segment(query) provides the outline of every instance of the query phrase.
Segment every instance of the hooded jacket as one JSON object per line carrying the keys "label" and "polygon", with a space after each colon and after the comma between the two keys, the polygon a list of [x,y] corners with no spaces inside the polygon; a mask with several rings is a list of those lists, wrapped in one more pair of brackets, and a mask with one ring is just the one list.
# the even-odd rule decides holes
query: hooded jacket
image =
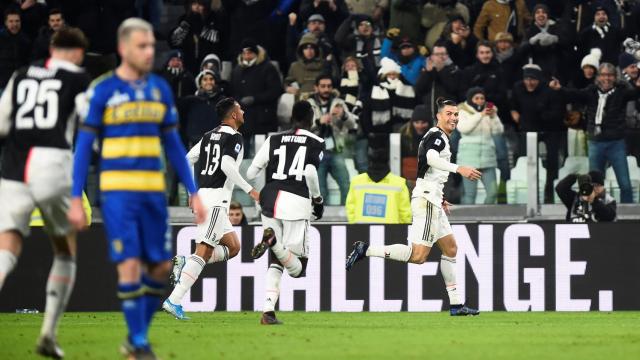
{"label": "hooded jacket", "polygon": [[[285,79],[285,86],[297,86],[300,90],[299,94],[310,93],[314,91],[314,86],[316,77],[323,73],[331,73],[331,64],[323,59],[316,37],[312,33],[308,33],[302,36],[297,48],[297,60],[291,64],[287,77]],[[305,59],[303,52],[303,48],[308,45],[313,45],[315,48],[315,57],[310,60]]]}
{"label": "hooded jacket", "polygon": [[311,131],[322,138],[332,138],[334,145],[333,149],[325,140],[326,150],[341,153],[344,147],[349,131],[357,129],[356,117],[348,111],[348,108],[344,100],[340,98],[338,92],[334,89],[328,101],[328,113],[337,106],[342,106],[344,110],[344,114],[342,118],[333,120],[330,124],[321,124],[320,119],[324,113],[320,98],[317,94],[311,94],[306,96],[302,96],[300,100],[305,100],[310,103],[314,113],[313,125],[311,127]]}
{"label": "hooded jacket", "polygon": [[[494,41],[496,35],[500,32],[511,32],[516,43],[524,37],[526,25],[530,22],[532,18],[527,8],[524,0],[508,0],[509,3],[502,3],[496,0],[487,0],[483,5],[474,25],[473,30],[474,35],[479,39],[484,39]],[[512,8],[515,7],[516,21],[516,26],[514,31],[510,31],[510,23]]]}
{"label": "hooded jacket", "polygon": [[256,60],[252,65],[246,65],[242,63],[241,55],[238,55],[238,63],[232,72],[230,84],[230,92],[233,97],[239,101],[246,97],[253,97],[253,102],[249,105],[243,104],[245,122],[240,131],[247,137],[256,134],[266,134],[269,132],[277,131],[277,102],[279,97],[282,93],[282,83],[278,71],[270,61],[265,49],[258,45],[258,52]]}

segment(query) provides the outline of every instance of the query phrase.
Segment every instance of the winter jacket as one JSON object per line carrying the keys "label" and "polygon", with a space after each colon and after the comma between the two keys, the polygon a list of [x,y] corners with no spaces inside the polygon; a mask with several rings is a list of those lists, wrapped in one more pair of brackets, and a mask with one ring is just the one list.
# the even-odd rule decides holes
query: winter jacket
{"label": "winter jacket", "polygon": [[[231,87],[230,92],[233,97],[239,101],[243,107],[245,122],[240,131],[247,137],[256,134],[266,134],[270,132],[277,131],[277,102],[279,97],[282,93],[282,85],[278,71],[273,64],[271,64],[264,48],[259,47],[259,51],[256,61],[253,65],[249,66],[244,65],[241,60],[241,56],[238,56],[238,63],[232,72],[230,84]],[[245,97],[251,97],[253,101],[250,104],[241,102]]]}
{"label": "winter jacket", "polygon": [[424,40],[424,44],[431,49],[438,39],[440,39],[443,30],[452,16],[460,16],[464,19],[465,23],[470,23],[469,10],[466,5],[459,2],[457,2],[453,8],[445,8],[439,5],[429,2],[424,5],[422,12],[421,22],[422,26],[426,28],[427,32]]}
{"label": "winter jacket", "polygon": [[349,223],[374,223],[397,224],[406,224],[411,223],[412,219],[409,191],[406,185],[406,179],[389,172],[383,179],[378,182],[374,182],[367,173],[360,174],[351,179],[350,186],[345,205],[345,210],[347,217]]}
{"label": "winter jacket", "polygon": [[0,32],[0,89],[5,87],[14,71],[20,67],[28,64],[31,47],[31,43],[27,36],[21,32],[15,35],[12,34],[5,29],[1,29]]}
{"label": "winter jacket", "polygon": [[413,87],[404,83],[399,79],[393,82],[383,81],[373,87],[369,96],[363,101],[363,111],[360,119],[360,123],[365,133],[387,133],[392,132],[395,125],[404,123],[410,119],[416,104],[415,93]]}
{"label": "winter jacket", "polygon": [[380,30],[374,27],[373,33],[368,37],[361,36],[357,31],[357,25],[360,21],[365,20],[372,21],[370,17],[361,14],[357,14],[349,17],[342,23],[336,32],[335,37],[335,41],[341,50],[341,55],[343,60],[349,56],[354,56],[360,60],[364,69],[371,78],[375,78],[377,69],[380,65],[381,56],[382,38]]}
{"label": "winter jacket", "polygon": [[[568,102],[583,104],[586,106],[587,135],[589,140],[596,141],[608,141],[624,139],[627,128],[625,118],[627,103],[640,97],[640,89],[636,87],[630,88],[625,84],[619,81],[609,92],[603,93],[595,84],[590,85],[583,89],[575,89],[561,88],[560,91]],[[604,100],[604,106],[602,112],[601,121],[598,121],[598,105],[601,100]]]}
{"label": "winter jacket", "polygon": [[[322,55],[318,46],[318,42],[315,36],[311,33],[307,33],[300,40],[297,50],[297,61],[291,64],[288,74],[284,81],[285,86],[298,86],[300,95],[313,92],[315,83],[316,77],[324,73],[332,73],[331,64],[322,58]],[[303,53],[303,47],[310,44],[316,46],[316,56],[310,60],[305,59]]]}
{"label": "winter jacket", "polygon": [[528,92],[525,87],[523,81],[519,81],[515,83],[512,93],[511,110],[515,110],[520,114],[519,131],[524,132],[555,131],[566,131],[566,127],[563,122],[565,107],[564,101],[552,90],[548,86],[541,82],[533,92]]}
{"label": "winter jacket", "polygon": [[421,32],[421,20],[422,0],[390,0],[391,2],[389,8],[389,28],[399,28],[402,34],[406,34],[414,43],[421,43],[424,38]]}
{"label": "winter jacket", "polygon": [[[349,132],[357,128],[356,117],[348,111],[348,108],[344,101],[339,97],[335,90],[328,102],[328,106],[322,106],[322,103],[317,94],[301,97],[301,100],[306,100],[311,104],[314,114],[313,124],[310,131],[325,139],[326,151],[342,152],[344,148]],[[331,110],[337,106],[342,106],[344,110],[344,116],[340,119],[332,119],[331,124],[321,124],[320,119],[325,113],[331,113]],[[327,141],[328,137],[332,139]]]}
{"label": "winter jacket", "polygon": [[618,57],[620,53],[621,44],[624,39],[622,32],[617,28],[611,25],[605,26],[601,33],[596,29],[595,24],[582,30],[578,35],[578,39],[577,43],[578,49],[578,59],[581,59],[588,54],[592,48],[598,48],[602,51],[602,56],[600,60],[600,64],[607,62],[616,65],[618,64]]}
{"label": "winter jacket", "polygon": [[[493,41],[498,32],[510,32],[513,36],[517,44],[525,35],[525,29],[532,17],[527,8],[524,0],[513,0],[508,4],[503,4],[495,0],[487,0],[484,4],[480,13],[474,25],[473,31],[475,36],[479,39],[485,39]],[[515,6],[516,22],[515,28],[509,21],[512,10],[512,6]]]}
{"label": "winter jacket", "polygon": [[468,38],[457,44],[454,43],[451,38],[451,23],[448,23],[443,30],[441,40],[444,40],[444,43],[450,58],[459,68],[463,69],[473,64],[476,59],[476,48],[478,40],[473,33],[469,34]]}
{"label": "winter jacket", "polygon": [[460,72],[458,67],[454,64],[444,66],[439,72],[434,68],[430,71],[423,71],[420,76],[415,86],[416,97],[417,101],[422,101],[425,105],[427,109],[427,113],[431,115],[431,119],[435,119],[435,115],[437,111],[435,103],[438,97],[443,97],[456,100],[458,99]]}
{"label": "winter jacket", "polygon": [[215,107],[218,101],[225,97],[224,93],[218,92],[211,93],[199,92],[194,95],[187,96],[177,100],[177,105],[180,122],[180,132],[184,142],[189,147],[193,146],[202,138],[203,134],[217,127],[221,122],[217,115]]}
{"label": "winter jacket", "polygon": [[498,116],[494,115],[490,117],[474,108],[466,102],[459,105],[459,121],[457,127],[458,131],[461,133],[461,137],[458,148],[457,159],[458,163],[471,164],[478,168],[493,168],[497,167],[497,161],[495,145],[492,136],[502,134],[504,130],[503,126]]}
{"label": "winter jacket", "polygon": [[461,74],[461,86],[459,94],[459,98],[465,98],[467,90],[472,87],[482,87],[484,91],[487,100],[495,103],[500,106],[504,106],[507,100],[504,75],[500,66],[494,59],[490,63],[484,64],[478,61],[473,65],[463,70]]}
{"label": "winter jacket", "polygon": [[397,52],[393,50],[393,41],[385,37],[382,44],[381,53],[382,58],[386,57],[390,58],[400,65],[403,78],[411,85],[415,85],[420,74],[425,65],[426,59],[416,49],[412,57],[408,59],[403,59]]}
{"label": "winter jacket", "polygon": [[199,67],[205,56],[211,53],[222,55],[224,50],[223,41],[223,33],[222,16],[214,12],[208,13],[204,19],[199,14],[189,12],[179,18],[178,25],[171,32],[169,38],[169,43],[172,48],[182,50],[184,54],[184,67],[194,74],[199,73]]}
{"label": "winter jacket", "polygon": [[526,40],[524,43],[533,64],[538,64],[549,79],[551,76],[558,77],[560,72],[561,67],[562,53],[563,49],[569,46],[569,39],[562,31],[561,26],[551,19],[549,19],[546,27],[541,28],[534,23],[526,30]]}

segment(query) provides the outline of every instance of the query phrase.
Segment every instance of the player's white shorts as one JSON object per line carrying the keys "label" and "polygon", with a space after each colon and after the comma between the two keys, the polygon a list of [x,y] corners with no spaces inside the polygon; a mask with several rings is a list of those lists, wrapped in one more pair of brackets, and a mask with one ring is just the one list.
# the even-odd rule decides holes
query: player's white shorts
{"label": "player's white shorts", "polygon": [[31,215],[36,207],[40,208],[46,232],[54,236],[65,236],[72,230],[67,218],[67,212],[70,206],[71,194],[71,171],[72,155],[69,150],[57,149],[48,149],[38,148],[30,158],[27,170],[26,182],[0,179],[0,231],[15,230],[19,232],[25,237],[29,235]]}
{"label": "player's white shorts", "polygon": [[227,207],[213,206],[208,209],[206,221],[197,225],[197,234],[196,243],[200,243],[203,242],[211,246],[217,245],[225,234],[229,233],[234,231],[229,219]]}
{"label": "player's white shorts", "polygon": [[452,233],[452,229],[449,223],[448,218],[443,209],[434,205],[426,199],[421,197],[414,197],[411,201],[413,220],[409,230],[408,239],[413,243],[430,247],[440,239]]}
{"label": "player's white shorts", "polygon": [[271,227],[274,230],[277,241],[282,241],[282,244],[296,256],[307,258],[309,253],[309,220],[282,220],[268,217],[261,215],[263,228]]}

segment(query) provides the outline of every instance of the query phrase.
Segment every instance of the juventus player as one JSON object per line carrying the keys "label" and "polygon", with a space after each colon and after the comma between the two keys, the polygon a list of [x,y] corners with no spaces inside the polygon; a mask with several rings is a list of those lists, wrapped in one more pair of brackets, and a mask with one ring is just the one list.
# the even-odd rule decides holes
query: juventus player
{"label": "juventus player", "polygon": [[41,211],[46,231],[50,237],[54,253],[54,257],[47,284],[45,314],[36,350],[41,355],[61,359],[64,355],[56,340],[57,325],[71,294],[75,278],[76,235],[66,217],[70,202],[72,152],[71,147],[76,118],[76,103],[81,103],[82,93],[91,80],[79,66],[83,61],[87,40],[82,32],[75,28],[63,28],[53,35],[50,48],[50,58],[19,70],[14,73],[0,99],[0,137],[6,137],[0,184],[0,289],[6,277],[15,266],[22,249],[22,240],[30,234],[29,224],[32,211],[37,207]]}
{"label": "juventus player", "polygon": [[203,138],[187,154],[188,161],[195,166],[195,173],[199,187],[199,194],[207,211],[207,221],[198,226],[196,251],[186,261],[184,256],[174,256],[174,268],[171,281],[176,285],[170,296],[163,302],[163,309],[181,320],[187,320],[181,305],[182,298],[193,285],[206,264],[225,261],[237,255],[240,249],[240,242],[228,218],[228,211],[233,190],[235,184],[248,193],[255,201],[259,201],[259,194],[239,173],[238,169],[243,157],[243,137],[237,130],[244,122],[243,111],[238,103],[232,98],[224,98],[216,104],[217,117],[223,119],[220,126],[204,134]]}
{"label": "juventus player", "polygon": [[458,108],[454,101],[439,98],[436,102],[438,107],[437,118],[437,126],[430,129],[424,136],[420,143],[418,153],[418,179],[412,194],[411,203],[413,218],[408,237],[413,246],[398,244],[383,246],[371,246],[361,241],[354,243],[354,247],[346,262],[346,269],[350,270],[355,263],[367,256],[371,256],[418,264],[424,264],[435,242],[442,251],[440,266],[450,302],[450,314],[454,316],[479,315],[478,311],[465,306],[459,297],[457,292],[455,267],[457,246],[447,216],[450,204],[443,198],[443,188],[450,172],[456,172],[471,180],[478,180],[482,174],[473,167],[455,165],[450,160],[449,137],[458,124]]}
{"label": "juventus player", "polygon": [[297,278],[304,276],[309,253],[308,235],[309,219],[312,213],[318,220],[322,217],[324,209],[318,181],[317,168],[323,156],[324,140],[309,131],[313,117],[313,111],[309,102],[301,101],[294,104],[292,115],[292,129],[269,137],[258,152],[247,172],[247,179],[254,179],[261,170],[266,168],[267,181],[261,192],[260,203],[262,210],[262,224],[265,229],[262,242],[252,249],[252,257],[256,259],[263,255],[267,249],[271,250],[272,255],[266,277],[266,297],[260,324],[268,325],[281,324],[274,311],[279,295],[280,281],[285,267],[290,276]]}

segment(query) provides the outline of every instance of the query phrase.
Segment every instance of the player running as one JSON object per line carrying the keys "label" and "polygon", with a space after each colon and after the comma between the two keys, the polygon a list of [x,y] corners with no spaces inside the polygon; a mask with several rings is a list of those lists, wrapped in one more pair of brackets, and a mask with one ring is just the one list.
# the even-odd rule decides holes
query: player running
{"label": "player running", "polygon": [[89,84],[90,78],[79,66],[83,60],[88,43],[83,33],[77,28],[64,28],[53,35],[50,48],[51,56],[48,60],[39,62],[15,72],[0,99],[0,137],[8,136],[5,145],[0,183],[0,289],[6,277],[15,266],[21,252],[23,239],[29,235],[31,215],[35,208],[40,209],[46,231],[49,235],[54,253],[54,257],[46,288],[46,304],[44,318],[36,350],[38,354],[55,358],[62,358],[64,353],[57,343],[56,337],[59,320],[67,304],[73,288],[76,272],[76,234],[65,217],[70,204],[72,152],[71,147],[76,118],[76,97],[80,96]]}
{"label": "player running", "polygon": [[309,240],[308,236],[309,220],[311,213],[319,220],[323,214],[323,199],[320,195],[317,168],[323,156],[324,140],[309,131],[313,117],[311,105],[305,101],[294,103],[292,114],[292,129],[269,137],[254,158],[247,172],[247,179],[254,179],[260,171],[266,167],[266,184],[261,192],[260,203],[262,210],[262,224],[265,229],[262,241],[252,249],[251,255],[255,259],[260,258],[269,248],[272,254],[266,276],[266,294],[261,323],[265,325],[281,324],[274,311],[279,295],[281,278],[285,267],[290,276],[296,278],[304,276],[309,253]]}
{"label": "player running", "polygon": [[177,284],[170,296],[163,302],[163,309],[181,320],[187,320],[181,305],[182,298],[195,282],[206,264],[225,261],[237,255],[240,249],[240,242],[229,220],[228,211],[235,184],[250,195],[255,201],[259,201],[259,193],[239,174],[239,166],[243,158],[243,137],[237,130],[244,122],[243,111],[237,101],[232,98],[224,98],[216,104],[217,117],[223,119],[220,126],[204,134],[203,138],[186,154],[189,162],[195,165],[195,173],[199,187],[198,193],[201,197],[206,210],[206,221],[198,226],[196,251],[185,261],[185,256],[176,256],[173,261],[174,265],[171,282]]}
{"label": "player running", "polygon": [[421,140],[418,152],[418,179],[412,194],[411,206],[413,215],[413,221],[409,231],[408,239],[412,242],[412,246],[397,244],[385,246],[371,246],[361,241],[354,243],[354,247],[346,262],[346,269],[350,270],[355,263],[367,256],[371,256],[418,264],[424,264],[435,242],[442,252],[440,267],[450,302],[450,314],[454,316],[479,315],[478,311],[465,306],[459,297],[456,286],[456,274],[455,269],[457,246],[447,217],[449,204],[443,197],[443,189],[450,172],[456,172],[471,180],[478,180],[482,174],[473,167],[460,166],[450,162],[451,153],[449,145],[449,137],[458,124],[458,108],[454,101],[438,98],[437,103],[437,126],[430,129]]}
{"label": "player running", "polygon": [[186,152],[177,133],[177,116],[170,88],[162,78],[150,73],[153,63],[155,42],[151,25],[144,20],[131,18],[124,21],[118,29],[118,51],[123,61],[114,72],[107,73],[93,83],[88,91],[89,103],[88,114],[79,128],[74,163],[71,209],[67,215],[76,229],[84,228],[85,218],[80,195],[86,180],[93,141],[98,139],[100,143],[100,171],[101,209],[108,240],[111,259],[117,264],[118,278],[118,296],[122,301],[122,308],[128,328],[128,336],[120,351],[134,359],[155,359],[148,340],[148,330],[153,315],[161,303],[167,277],[171,268],[172,240],[168,220],[164,175],[162,169],[162,142],[169,159],[191,196],[190,200],[198,223],[202,223],[205,214],[186,159]]}

